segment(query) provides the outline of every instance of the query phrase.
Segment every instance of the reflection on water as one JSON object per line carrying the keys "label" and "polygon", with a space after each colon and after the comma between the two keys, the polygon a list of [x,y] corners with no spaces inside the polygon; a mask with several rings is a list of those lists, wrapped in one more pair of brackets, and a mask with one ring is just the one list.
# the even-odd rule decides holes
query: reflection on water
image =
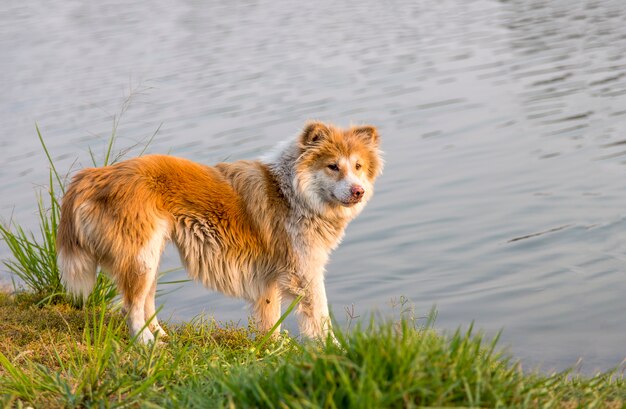
{"label": "reflection on water", "polygon": [[[34,186],[47,180],[45,162],[33,127],[37,121],[61,170],[89,165],[88,145],[101,152],[123,100],[131,90],[131,103],[119,122],[120,147],[148,138],[162,124],[150,151],[171,153],[207,163],[253,157],[297,131],[306,119],[318,118],[343,124],[369,122],[381,128],[387,165],[374,200],[349,230],[343,246],[333,255],[327,278],[329,298],[340,322],[344,306],[353,304],[360,315],[373,310],[388,312],[390,299],[405,295],[423,312],[438,304],[438,327],[452,329],[472,322],[492,333],[504,327],[504,343],[529,366],[564,368],[583,356],[583,370],[614,367],[626,357],[626,167],[626,13],[621,1],[399,1],[362,1],[279,4],[267,0],[230,3],[186,1],[72,3],[29,0],[0,5],[0,123],[0,189],[0,214],[34,227]],[[186,320],[204,310],[224,320],[246,320],[245,304],[187,285],[163,297],[164,315]],[[176,255],[168,248],[163,268],[178,265]]]}

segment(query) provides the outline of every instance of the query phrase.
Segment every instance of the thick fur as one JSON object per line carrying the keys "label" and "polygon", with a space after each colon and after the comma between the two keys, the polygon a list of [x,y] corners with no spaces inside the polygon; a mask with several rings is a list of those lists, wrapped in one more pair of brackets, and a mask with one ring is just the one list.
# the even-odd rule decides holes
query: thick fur
{"label": "thick fur", "polygon": [[166,335],[156,320],[154,299],[159,261],[164,246],[169,239],[174,242],[190,277],[207,287],[251,302],[261,331],[270,329],[281,315],[281,300],[303,294],[298,310],[301,333],[313,337],[325,336],[329,328],[328,309],[324,283],[324,270],[330,253],[341,240],[348,222],[358,215],[373,193],[373,185],[382,168],[378,133],[374,127],[362,126],[342,129],[319,122],[308,123],[299,136],[285,145],[270,158],[264,160],[223,163],[210,167],[172,156],[151,155],[129,160],[107,167],[85,169],[76,174],[63,199],[57,242],[58,258],[64,284],[72,293],[87,296],[95,284],[97,266],[101,266],[116,282],[127,312],[130,332],[142,342],[153,341],[153,331]]}

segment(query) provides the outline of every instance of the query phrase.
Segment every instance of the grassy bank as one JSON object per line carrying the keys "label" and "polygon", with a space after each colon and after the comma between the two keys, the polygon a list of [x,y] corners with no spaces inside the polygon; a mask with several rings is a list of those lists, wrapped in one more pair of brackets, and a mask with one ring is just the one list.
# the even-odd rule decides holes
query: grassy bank
{"label": "grassy bank", "polygon": [[406,321],[356,328],[349,333],[337,332],[338,343],[299,342],[285,335],[258,348],[259,337],[250,329],[218,325],[211,321],[198,319],[191,323],[165,326],[170,335],[166,341],[148,347],[137,345],[130,340],[121,314],[98,306],[79,310],[65,304],[35,306],[29,294],[13,295],[2,293],[0,297],[0,387],[2,406],[25,407],[205,407],[387,408],[460,406],[465,407],[570,408],[623,408],[626,404],[626,385],[622,374],[610,373],[589,377],[566,374],[545,375],[523,373],[518,366],[496,351],[494,343],[484,343],[479,334],[459,333],[443,336],[428,326],[416,326]]}

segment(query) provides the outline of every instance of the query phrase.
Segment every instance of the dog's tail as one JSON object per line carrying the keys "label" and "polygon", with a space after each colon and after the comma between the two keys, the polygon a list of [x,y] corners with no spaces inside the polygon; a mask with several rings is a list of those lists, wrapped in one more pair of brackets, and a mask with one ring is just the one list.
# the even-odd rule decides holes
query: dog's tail
{"label": "dog's tail", "polygon": [[93,289],[95,285],[97,276],[97,260],[81,244],[82,239],[84,239],[84,232],[79,231],[79,227],[76,223],[81,220],[81,207],[76,205],[78,201],[76,189],[70,186],[63,200],[56,241],[57,251],[57,264],[60,270],[61,281],[68,292],[80,297],[86,299]]}
{"label": "dog's tail", "polygon": [[68,292],[76,296],[86,299],[95,286],[97,274],[97,265],[95,261],[92,257],[82,250],[69,252],[64,250],[57,250],[57,261],[61,274],[61,279],[63,284]]}

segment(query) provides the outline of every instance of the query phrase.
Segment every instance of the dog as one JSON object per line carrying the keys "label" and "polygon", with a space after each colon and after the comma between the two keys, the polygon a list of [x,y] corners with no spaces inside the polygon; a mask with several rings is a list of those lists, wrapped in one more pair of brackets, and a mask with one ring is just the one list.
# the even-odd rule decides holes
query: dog
{"label": "dog", "polygon": [[153,342],[155,334],[166,336],[155,315],[155,294],[159,261],[166,242],[173,242],[190,277],[206,287],[250,302],[260,331],[269,331],[281,317],[281,301],[302,296],[296,310],[301,335],[312,338],[324,338],[330,331],[330,322],[324,279],[325,268],[330,253],[341,241],[347,224],[360,213],[373,194],[374,183],[383,166],[377,129],[372,126],[355,126],[345,129],[321,122],[307,122],[299,135],[265,159],[216,164],[212,167],[167,155],[146,155],[104,167],[83,169],[75,175],[63,198],[57,237],[57,257],[63,283],[68,291],[78,296],[87,297],[95,285],[98,266],[113,279],[122,298],[130,334],[141,343]]}

